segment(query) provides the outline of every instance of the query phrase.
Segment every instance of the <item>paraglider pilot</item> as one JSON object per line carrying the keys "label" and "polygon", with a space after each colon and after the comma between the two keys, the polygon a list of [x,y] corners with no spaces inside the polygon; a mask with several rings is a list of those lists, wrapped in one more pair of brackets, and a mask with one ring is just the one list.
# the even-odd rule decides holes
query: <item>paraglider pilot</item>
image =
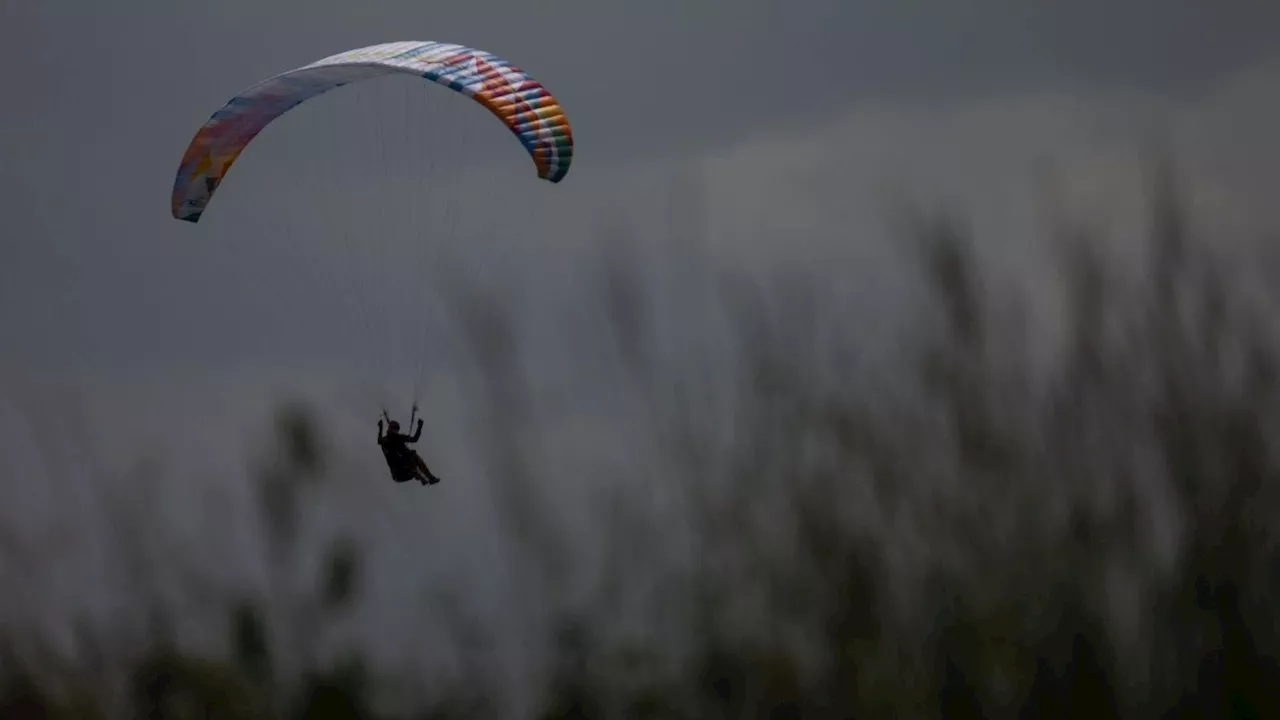
{"label": "paraglider pilot", "polygon": [[432,473],[418,453],[407,445],[418,441],[422,433],[423,421],[419,417],[414,434],[410,436],[400,433],[399,423],[388,418],[387,431],[384,436],[382,418],[378,422],[378,441],[395,482],[402,483],[417,479],[424,485],[437,483],[441,480]]}

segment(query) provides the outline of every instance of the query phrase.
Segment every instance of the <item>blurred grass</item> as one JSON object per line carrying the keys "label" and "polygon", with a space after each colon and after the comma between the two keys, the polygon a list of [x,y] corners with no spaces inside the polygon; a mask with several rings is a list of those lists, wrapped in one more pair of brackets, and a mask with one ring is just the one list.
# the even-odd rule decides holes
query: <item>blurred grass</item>
{"label": "blurred grass", "polygon": [[[911,365],[903,365],[917,394],[895,405],[839,371],[847,343],[818,341],[859,332],[818,314],[803,284],[784,285],[766,298],[758,288],[729,282],[722,296],[738,329],[731,429],[709,421],[696,375],[674,378],[651,349],[653,304],[627,255],[605,259],[600,284],[623,373],[663,420],[652,430],[666,469],[654,485],[671,491],[677,510],[654,510],[623,496],[599,505],[604,571],[586,603],[562,590],[574,572],[572,554],[547,513],[552,499],[531,496],[539,471],[527,430],[533,419],[509,316],[482,289],[457,286],[466,329],[482,377],[498,502],[529,602],[552,619],[537,718],[1280,718],[1276,546],[1269,522],[1276,511],[1277,356],[1267,299],[1245,298],[1221,272],[1211,239],[1190,233],[1169,170],[1154,173],[1147,261],[1141,277],[1123,277],[1089,235],[1053,227],[1067,299],[1061,351],[1046,370],[1029,367],[1025,330],[1000,311],[1022,301],[991,291],[961,224],[920,216],[911,231],[930,304]],[[292,405],[278,415],[279,452],[261,467],[259,502],[272,573],[271,598],[228,600],[226,657],[193,656],[168,640],[161,624],[135,646],[101,651],[127,681],[15,639],[0,644],[0,718],[491,718],[507,708],[496,674],[482,659],[485,633],[452,614],[463,671],[445,681],[374,666],[352,650],[321,651],[326,631],[361,600],[365,569],[361,546],[345,536],[323,542],[320,578],[295,583],[315,546],[298,541],[312,486],[328,466],[319,419]],[[427,704],[415,710],[383,707],[381,688],[396,681],[421,688]],[[693,552],[680,562],[647,545],[652,538],[688,531]],[[1171,559],[1152,538],[1159,522],[1181,530]],[[643,627],[626,633],[616,623],[623,605],[640,605]]]}

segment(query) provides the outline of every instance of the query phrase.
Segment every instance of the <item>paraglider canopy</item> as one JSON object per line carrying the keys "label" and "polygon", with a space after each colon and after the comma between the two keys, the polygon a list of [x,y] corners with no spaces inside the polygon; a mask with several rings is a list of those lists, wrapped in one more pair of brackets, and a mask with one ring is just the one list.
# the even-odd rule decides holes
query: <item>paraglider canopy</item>
{"label": "paraglider canopy", "polygon": [[252,139],[281,114],[311,98],[347,84],[394,73],[415,74],[473,99],[502,121],[519,140],[534,162],[539,178],[555,183],[566,177],[573,155],[573,138],[567,119],[558,101],[540,83],[515,66],[491,53],[448,43],[411,41],[381,44],[342,52],[265,80],[234,97],[198,131],[182,157],[170,201],[174,218],[197,223],[232,164]]}

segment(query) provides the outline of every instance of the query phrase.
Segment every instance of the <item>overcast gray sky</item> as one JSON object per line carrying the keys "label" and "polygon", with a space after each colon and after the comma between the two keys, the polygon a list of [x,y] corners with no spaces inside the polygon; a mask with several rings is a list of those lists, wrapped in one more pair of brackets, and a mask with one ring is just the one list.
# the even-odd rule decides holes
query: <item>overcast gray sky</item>
{"label": "overcast gray sky", "polygon": [[[1023,262],[1025,233],[1035,226],[1031,174],[1046,159],[1061,164],[1071,198],[1119,229],[1136,222],[1133,144],[1154,121],[1170,124],[1202,189],[1196,202],[1244,236],[1277,229],[1268,191],[1278,186],[1280,107],[1280,6],[1273,2],[1162,0],[1042,2],[823,1],[559,0],[448,3],[390,0],[377,3],[136,0],[132,2],[6,2],[0,5],[0,209],[5,221],[0,267],[0,397],[8,403],[1,491],[14,526],[36,537],[68,521],[67,495],[22,481],[44,469],[24,429],[23,411],[60,412],[68,396],[40,394],[52,386],[74,386],[106,428],[93,432],[103,451],[122,464],[156,439],[166,413],[207,414],[205,438],[181,447],[217,459],[194,486],[239,467],[224,453],[262,413],[278,382],[311,383],[325,402],[348,413],[376,408],[360,391],[383,362],[365,304],[419,300],[431,342],[434,407],[462,414],[466,388],[449,382],[459,342],[431,300],[429,283],[397,262],[406,249],[433,253],[500,289],[513,273],[526,278],[518,301],[547,328],[565,324],[563,294],[603,217],[631,223],[642,233],[661,226],[671,194],[693,186],[705,198],[704,241],[718,262],[769,265],[836,251],[848,263],[845,284],[868,318],[888,318],[894,286],[879,270],[890,254],[873,226],[887,189],[905,184],[929,197],[965,204],[1004,261]],[[554,188],[528,182],[527,161],[493,128],[468,128],[467,155],[436,138],[449,167],[502,201],[466,195],[468,241],[422,249],[407,232],[417,215],[398,213],[422,188],[343,181],[322,171],[346,166],[357,180],[375,174],[373,145],[336,151],[301,191],[281,178],[318,146],[331,147],[366,103],[397,103],[394,93],[353,91],[247,151],[198,228],[169,217],[169,192],[180,153],[198,126],[232,94],[266,76],[351,47],[409,38],[451,41],[495,51],[537,76],[562,100],[573,125],[578,152],[566,182]],[[433,417],[433,451],[459,488],[419,507],[386,530],[392,548],[408,533],[486,551],[484,494],[465,483],[482,469],[465,448],[467,429]],[[590,376],[590,359],[555,356],[560,336],[548,331],[540,369],[551,384]],[[373,266],[343,243],[366,222],[394,246]],[[606,444],[566,412],[563,424],[597,452]],[[405,586],[385,587],[372,612],[396,611]],[[372,418],[350,416],[341,427],[365,435]],[[177,493],[173,502],[193,513],[203,495]],[[375,502],[398,503],[402,488],[379,487]],[[95,479],[61,477],[55,483],[85,488]],[[455,561],[436,558],[423,571],[439,572]],[[382,641],[395,640],[394,622],[380,624]],[[455,106],[455,128],[474,116]],[[669,257],[660,272],[680,272]]]}
{"label": "overcast gray sky", "polygon": [[[187,5],[159,1],[76,7],[64,4],[8,3],[5,8],[2,81],[10,93],[0,137],[6,161],[0,172],[11,250],[3,271],[6,326],[23,335],[10,347],[48,363],[50,353],[128,364],[138,359],[138,345],[169,332],[168,347],[229,347],[209,334],[207,313],[218,313],[229,282],[201,262],[193,266],[189,238],[228,243],[170,221],[165,208],[176,160],[195,128],[230,95],[264,76],[343,49],[398,38],[448,39],[493,50],[520,63],[548,84],[569,110],[579,148],[571,178],[558,198],[579,219],[593,215],[585,195],[603,199],[635,163],[698,161],[704,154],[730,152],[753,139],[804,136],[860,107],[992,100],[1050,91],[1150,94],[1194,104],[1227,78],[1264,62],[1273,50],[1280,9],[1262,2],[990,2],[959,5],[915,2],[699,3],[546,2],[525,4],[313,3],[298,11],[246,1]],[[468,145],[476,165],[513,147],[496,139]],[[741,171],[767,181],[775,171],[764,160]],[[246,188],[261,177],[239,167],[233,177]],[[252,342],[253,329],[239,324],[238,344]],[[526,226],[523,244],[538,247],[537,230]],[[38,314],[23,305],[35,293],[43,299]],[[276,149],[264,141],[247,159]],[[235,235],[264,224],[228,228]],[[263,184],[261,192],[286,192]]]}

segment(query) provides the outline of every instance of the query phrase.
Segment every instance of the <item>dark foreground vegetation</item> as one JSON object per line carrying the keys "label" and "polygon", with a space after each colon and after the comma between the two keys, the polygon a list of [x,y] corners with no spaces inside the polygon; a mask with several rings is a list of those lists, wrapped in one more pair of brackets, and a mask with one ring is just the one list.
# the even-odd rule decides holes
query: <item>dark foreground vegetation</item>
{"label": "dark foreground vegetation", "polygon": [[[660,513],[624,498],[599,510],[606,558],[587,600],[563,592],[575,566],[531,490],[541,487],[517,440],[522,390],[509,360],[512,336],[501,312],[473,297],[467,328],[492,404],[494,486],[528,592],[549,618],[549,654],[532,718],[815,718],[1280,718],[1279,558],[1276,552],[1278,379],[1273,297],[1249,293],[1204,230],[1191,230],[1165,177],[1151,197],[1152,222],[1141,269],[1111,261],[1105,240],[1055,228],[1065,299],[1049,361],[1031,360],[1017,295],[991,289],[965,235],[948,222],[923,221],[913,229],[930,312],[910,322],[908,382],[892,389],[841,375],[860,330],[825,317],[817,328],[800,324],[803,295],[725,292],[741,341],[735,351],[732,428],[706,420],[693,377],[673,377],[648,349],[645,282],[618,275],[607,285],[621,376],[641,390],[657,420],[651,441],[664,455],[660,486],[678,493]],[[380,667],[338,642],[320,642],[360,602],[368,567],[359,542],[341,537],[317,546],[297,540],[313,474],[328,461],[320,421],[294,407],[279,414],[280,454],[259,472],[259,506],[270,566],[284,579],[322,554],[316,581],[272,588],[274,613],[258,598],[235,599],[224,609],[227,652],[197,655],[173,637],[161,612],[141,639],[112,641],[88,632],[72,658],[22,638],[0,644],[2,718],[495,718],[510,710],[486,658],[487,632],[457,616],[457,674],[417,677],[404,667]],[[380,689],[396,681],[418,688],[420,708],[391,707]],[[635,551],[682,532],[694,550],[677,557]],[[624,607],[639,629],[622,631],[615,620]]]}

